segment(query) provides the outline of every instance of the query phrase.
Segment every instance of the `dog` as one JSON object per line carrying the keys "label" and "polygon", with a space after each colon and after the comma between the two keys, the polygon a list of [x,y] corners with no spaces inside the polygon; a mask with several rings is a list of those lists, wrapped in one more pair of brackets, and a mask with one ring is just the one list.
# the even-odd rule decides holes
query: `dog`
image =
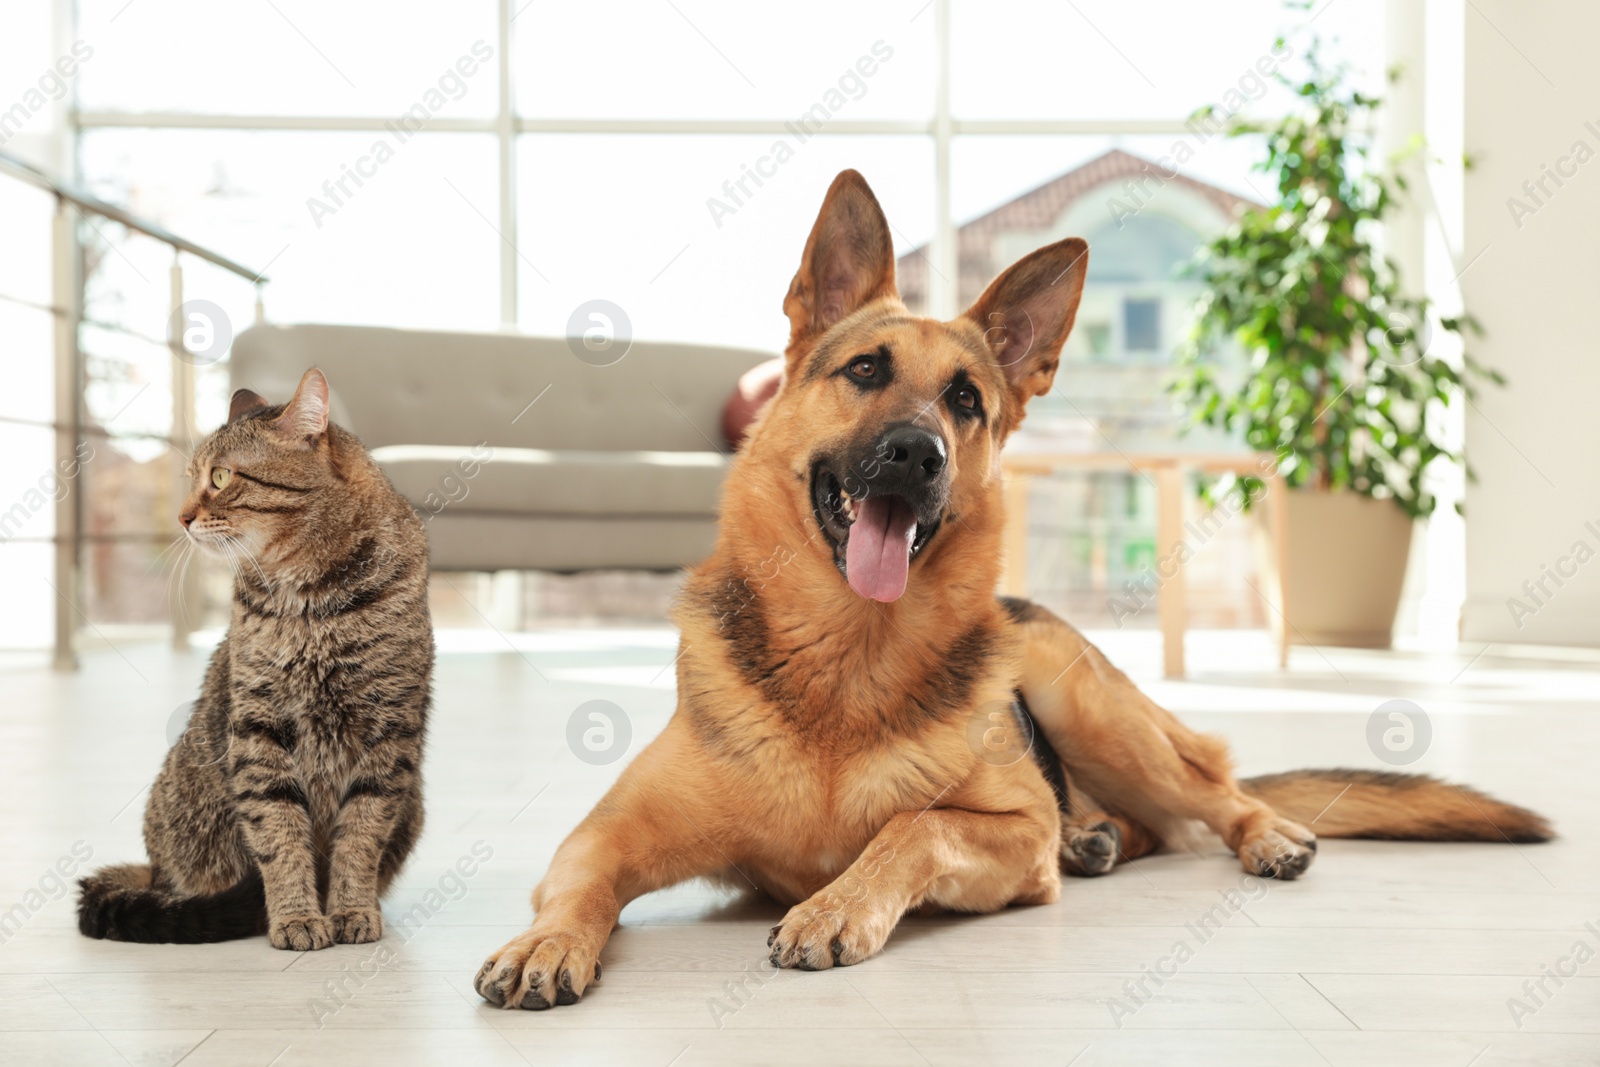
{"label": "dog", "polygon": [[1288,879],[1303,874],[1316,853],[1313,819],[1325,836],[1537,841],[1551,834],[1539,815],[1423,776],[1327,771],[1235,781],[1223,742],[1191,732],[1147,697],[1074,629],[1034,603],[995,597],[1004,519],[999,454],[1031,398],[1050,390],[1089,267],[1087,243],[1072,237],[1032,252],[1000,275],[966,313],[948,323],[911,315],[897,296],[890,229],[876,199],[858,172],[843,171],[830,187],[783,305],[791,327],[782,384],[731,464],[714,553],[691,571],[673,615],[681,631],[675,715],[561,846],[533,896],[534,924],[489,957],[475,977],[475,989],[493,1005],[537,1010],[575,1003],[601,974],[600,955],[624,905],[645,893],[696,877],[760,889],[790,907],[767,941],[774,966],[815,970],[858,963],[881,951],[902,915],[917,907],[979,913],[1058,900],[1064,871],[1091,876],[1181,838],[1197,821],[1221,836],[1250,874]]}

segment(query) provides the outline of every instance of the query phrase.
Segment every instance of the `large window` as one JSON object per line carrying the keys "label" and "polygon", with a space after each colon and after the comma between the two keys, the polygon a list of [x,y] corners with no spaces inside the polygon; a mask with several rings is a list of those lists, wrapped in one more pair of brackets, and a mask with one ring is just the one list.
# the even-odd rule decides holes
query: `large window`
{"label": "large window", "polygon": [[[563,5],[512,0],[235,4],[198,0],[78,0],[75,35],[94,49],[73,84],[77,177],[98,193],[269,274],[268,319],[559,333],[578,304],[602,296],[625,309],[635,336],[781,349],[787,334],[780,304],[824,187],[838,169],[854,166],[870,179],[891,220],[906,299],[920,310],[953,314],[1011,259],[1068,232],[1092,238],[1092,282],[1056,393],[1040,402],[1032,431],[1039,441],[1100,449],[1174,440],[1159,384],[1194,291],[1177,266],[1243,202],[1264,199],[1271,183],[1249,170],[1260,146],[1186,121],[1202,105],[1272,114],[1293,103],[1260,72],[1300,62],[1308,20],[1365,87],[1381,91],[1382,19],[1378,0],[1338,0],[1308,12],[1261,0],[1218,6],[1175,0],[1082,0],[1064,5],[1005,0],[821,0],[793,9],[728,0],[640,0]],[[105,226],[90,239],[85,312],[108,328],[86,332],[91,414],[130,430],[101,476],[101,512],[153,578],[116,592],[107,583],[133,565],[110,559],[90,614],[104,621],[135,618],[161,599],[158,551],[169,533],[172,487],[159,439],[171,402],[163,347],[167,276],[161,250]],[[1080,601],[1139,562],[1151,537],[1147,487],[1127,475],[1093,475],[1040,508],[1038,571]],[[250,288],[218,272],[189,270],[184,295],[216,302],[240,330],[253,314]],[[227,388],[225,360],[199,374],[201,423],[218,419]],[[9,332],[46,356],[49,323],[31,320]],[[1137,168],[1176,159],[1180,178],[1151,183]],[[1207,620],[1204,589],[1190,592],[1199,621]],[[31,548],[0,545],[10,568]]]}
{"label": "large window", "polygon": [[[83,176],[96,187],[203,237],[246,262],[271,264],[273,318],[475,328],[561,329],[571,307],[604,291],[631,314],[638,333],[771,347],[784,340],[776,309],[827,177],[844,165],[862,170],[885,201],[901,250],[932,243],[937,270],[941,230],[980,215],[1114,147],[1154,162],[1194,135],[1183,123],[1202,104],[1276,111],[1290,102],[1257,69],[1279,63],[1272,42],[1310,18],[1373,87],[1382,49],[1378,0],[1342,0],[1310,14],[1261,0],[1216,7],[1171,0],[1043,4],[1013,0],[820,0],[796,19],[783,9],[726,0],[634,0],[568,5],[489,0],[221,5],[201,0],[80,0],[77,34],[95,47],[77,82]],[[1183,164],[1183,174],[1249,198],[1251,146],[1211,137]],[[956,280],[936,276],[929,295],[936,310],[959,299]]]}

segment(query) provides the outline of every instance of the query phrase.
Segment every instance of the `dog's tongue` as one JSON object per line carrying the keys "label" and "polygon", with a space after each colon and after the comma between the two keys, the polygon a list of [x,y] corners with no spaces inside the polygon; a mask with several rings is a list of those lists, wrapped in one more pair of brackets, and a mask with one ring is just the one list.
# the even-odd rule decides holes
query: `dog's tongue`
{"label": "dog's tongue", "polygon": [[849,584],[861,596],[884,602],[896,601],[906,589],[910,553],[916,529],[915,514],[906,502],[895,496],[868,496],[860,501],[856,521],[851,525],[846,548],[846,568]]}

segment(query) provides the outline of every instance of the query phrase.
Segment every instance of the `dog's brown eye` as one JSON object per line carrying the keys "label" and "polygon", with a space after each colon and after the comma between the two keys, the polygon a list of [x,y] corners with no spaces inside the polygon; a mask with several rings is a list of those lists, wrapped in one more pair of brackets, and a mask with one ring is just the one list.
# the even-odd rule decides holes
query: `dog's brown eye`
{"label": "dog's brown eye", "polygon": [[849,366],[849,372],[856,378],[860,380],[871,380],[876,376],[878,368],[876,359],[869,357],[858,357]]}
{"label": "dog's brown eye", "polygon": [[956,394],[956,402],[960,407],[970,410],[977,408],[977,394],[971,387],[964,387]]}

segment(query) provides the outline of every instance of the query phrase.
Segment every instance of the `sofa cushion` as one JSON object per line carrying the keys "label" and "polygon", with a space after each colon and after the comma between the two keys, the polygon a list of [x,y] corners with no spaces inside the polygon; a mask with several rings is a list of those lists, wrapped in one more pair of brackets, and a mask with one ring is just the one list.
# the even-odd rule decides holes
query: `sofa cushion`
{"label": "sofa cushion", "polygon": [[706,559],[715,544],[718,526],[714,517],[655,516],[621,520],[588,516],[535,516],[457,513],[448,507],[427,524],[431,563],[439,571],[539,570],[566,573],[618,568],[669,571]]}
{"label": "sofa cushion", "polygon": [[607,366],[592,365],[576,354],[582,346],[566,339],[504,333],[472,334],[352,326],[267,324],[245,330],[234,340],[229,367],[231,389],[246,387],[275,400],[288,399],[307,367],[318,366],[330,381],[333,420],[371,447],[419,444],[448,446],[487,439],[491,445],[534,449],[719,450],[720,411],[730,389],[745,371],[771,358],[772,352],[634,340],[621,360]]}
{"label": "sofa cushion", "polygon": [[427,517],[441,512],[553,516],[601,516],[612,519],[647,516],[715,516],[728,462],[720,453],[705,451],[600,451],[554,450],[486,446],[391,445],[372,449],[372,454],[399,491]]}

